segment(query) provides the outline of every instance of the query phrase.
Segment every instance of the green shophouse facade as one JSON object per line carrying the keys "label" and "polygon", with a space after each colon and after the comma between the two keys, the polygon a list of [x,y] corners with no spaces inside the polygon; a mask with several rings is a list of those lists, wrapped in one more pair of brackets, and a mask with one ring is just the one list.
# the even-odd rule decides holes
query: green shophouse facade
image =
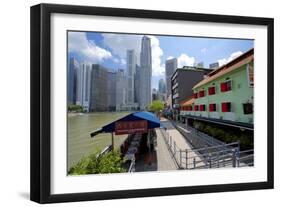
{"label": "green shophouse facade", "polygon": [[237,126],[244,127],[248,129],[253,129],[254,117],[253,113],[254,95],[254,83],[253,79],[254,65],[254,50],[252,49],[237,58],[224,66],[212,72],[204,79],[198,83],[193,88],[193,94],[194,102],[187,107],[182,107],[181,114],[184,117],[188,119],[195,119],[214,122],[232,126]]}

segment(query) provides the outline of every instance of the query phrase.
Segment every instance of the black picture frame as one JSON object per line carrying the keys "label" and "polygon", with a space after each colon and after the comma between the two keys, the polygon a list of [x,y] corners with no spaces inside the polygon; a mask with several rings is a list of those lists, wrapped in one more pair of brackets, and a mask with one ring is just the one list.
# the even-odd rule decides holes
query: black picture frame
{"label": "black picture frame", "polygon": [[[265,189],[272,189],[274,186],[274,149],[273,145],[274,119],[274,77],[274,20],[270,18],[205,14],[145,10],[80,6],[47,4],[40,4],[31,7],[31,34],[30,38],[31,46],[31,52],[30,56],[31,66],[31,130],[31,147],[30,158],[31,162],[30,187],[30,200],[40,203],[46,203],[113,199],[155,196],[160,196],[186,194],[204,193],[234,191]],[[91,192],[68,194],[51,194],[51,179],[50,175],[51,165],[50,155],[51,147],[50,135],[51,125],[51,80],[50,62],[51,54],[50,35],[51,29],[50,17],[52,13],[60,13],[122,17],[145,18],[168,20],[175,20],[214,23],[226,23],[256,25],[263,25],[267,27],[267,57],[268,61],[267,70],[268,77],[267,94],[268,113],[267,122],[268,131],[267,134],[267,181],[263,182],[255,182],[232,184],[227,184],[196,186],[143,189],[114,191],[98,192]]]}

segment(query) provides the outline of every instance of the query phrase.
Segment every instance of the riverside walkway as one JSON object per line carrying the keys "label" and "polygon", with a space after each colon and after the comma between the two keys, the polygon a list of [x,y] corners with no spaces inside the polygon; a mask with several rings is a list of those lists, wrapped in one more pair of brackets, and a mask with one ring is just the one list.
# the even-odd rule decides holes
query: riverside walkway
{"label": "riverside walkway", "polygon": [[160,130],[161,129],[157,129],[156,131],[157,137],[157,143],[156,152],[158,160],[158,170],[162,171],[165,170],[177,170],[178,168],[177,164],[176,163],[173,159],[169,152],[168,148],[166,144],[163,136]]}
{"label": "riverside walkway", "polygon": [[[161,118],[161,123],[166,130],[163,132],[165,137],[165,134],[171,139],[172,143],[170,143],[171,148],[170,152],[176,161],[178,165],[179,168],[187,168],[187,166],[191,166],[195,163],[194,162],[198,163],[197,166],[204,165],[206,165],[200,157],[200,155],[198,152],[191,150],[193,149],[186,139],[174,126],[169,120],[165,118]],[[188,151],[188,156],[187,158],[187,154],[184,153]],[[189,159],[192,158],[194,159]]]}

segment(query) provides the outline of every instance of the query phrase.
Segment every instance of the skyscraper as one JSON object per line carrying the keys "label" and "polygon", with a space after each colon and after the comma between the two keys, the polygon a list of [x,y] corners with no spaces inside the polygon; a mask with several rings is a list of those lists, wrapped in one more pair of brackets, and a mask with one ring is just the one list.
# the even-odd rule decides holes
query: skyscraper
{"label": "skyscraper", "polygon": [[69,61],[69,63],[67,73],[67,100],[68,104],[75,104],[76,102],[76,81],[77,71],[79,68],[79,64],[75,58],[73,57],[71,57]]}
{"label": "skyscraper", "polygon": [[136,58],[135,51],[133,50],[127,50],[127,84],[128,82],[127,89],[127,104],[129,108],[134,105],[135,101],[135,81],[134,83],[136,68]]}
{"label": "skyscraper", "polygon": [[164,80],[162,79],[160,79],[158,85],[158,91],[161,93],[166,93],[166,85]]}
{"label": "skyscraper", "polygon": [[160,79],[158,85],[158,93],[157,95],[159,100],[164,101],[165,101],[166,89],[166,85],[164,79]]}
{"label": "skyscraper", "polygon": [[171,93],[171,78],[174,72],[177,68],[177,58],[171,58],[173,59],[166,60],[165,65],[166,81],[166,97],[168,97]]}
{"label": "skyscraper", "polygon": [[158,99],[158,91],[154,88],[153,87],[152,94],[152,101],[154,101]]}
{"label": "skyscraper", "polygon": [[108,100],[108,107],[110,111],[116,110],[116,72],[108,71],[107,74],[108,78],[107,83],[108,94],[107,92]]}
{"label": "skyscraper", "polygon": [[134,81],[135,89],[135,104],[136,102],[139,107],[140,95],[140,71],[141,69],[139,65],[136,65],[136,69]]}
{"label": "skyscraper", "polygon": [[94,64],[92,65],[91,78],[91,88],[90,93],[91,91],[90,100],[90,111],[107,111],[108,109],[108,79],[107,68],[104,67],[98,64]]}
{"label": "skyscraper", "polygon": [[141,47],[140,62],[140,68],[141,66],[140,73],[140,109],[143,110],[147,107],[147,105],[151,103],[151,83],[152,69],[152,65],[151,46],[151,41],[149,37],[143,35]]}
{"label": "skyscraper", "polygon": [[83,106],[84,110],[89,111],[90,94],[91,80],[91,67],[90,65],[85,63],[81,63],[80,67],[77,71],[77,75],[76,94],[76,104],[79,105]]}
{"label": "skyscraper", "polygon": [[125,109],[126,103],[126,88],[127,86],[126,81],[126,77],[123,69],[118,69],[117,73],[116,74],[116,111],[120,111]]}

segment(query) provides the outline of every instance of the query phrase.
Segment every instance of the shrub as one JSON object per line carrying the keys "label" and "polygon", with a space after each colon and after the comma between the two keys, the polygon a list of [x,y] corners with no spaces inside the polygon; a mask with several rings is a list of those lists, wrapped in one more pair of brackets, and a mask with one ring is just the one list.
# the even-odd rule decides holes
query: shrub
{"label": "shrub", "polygon": [[206,123],[198,121],[194,121],[193,126],[197,129],[207,134],[224,142],[229,143],[233,142],[240,141],[240,144],[241,150],[253,149],[253,136],[252,132],[248,132],[242,131],[238,129],[233,129],[225,127],[220,127],[214,124]]}
{"label": "shrub", "polygon": [[72,175],[94,174],[107,173],[117,173],[126,172],[126,170],[122,167],[123,161],[121,157],[121,155],[119,151],[112,151],[100,156],[98,156],[99,152],[93,153],[91,154],[86,157],[83,157],[78,163],[71,167],[68,173]]}

